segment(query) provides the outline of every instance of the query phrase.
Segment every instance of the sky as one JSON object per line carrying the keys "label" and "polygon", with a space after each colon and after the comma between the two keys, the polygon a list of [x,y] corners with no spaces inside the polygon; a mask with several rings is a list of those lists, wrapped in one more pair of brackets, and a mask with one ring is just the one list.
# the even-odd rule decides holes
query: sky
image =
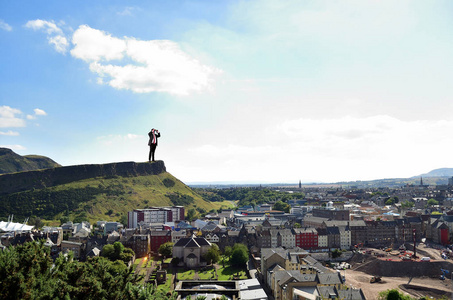
{"label": "sky", "polygon": [[31,1],[0,1],[0,146],[9,148],[21,155],[36,154],[48,156],[62,165],[93,164],[129,161],[144,162],[148,160],[148,132],[155,127],[161,132],[155,158],[164,161],[168,171],[184,182],[232,182],[279,183],[351,181],[415,176],[437,168],[452,167],[453,125],[453,1],[233,1]]}

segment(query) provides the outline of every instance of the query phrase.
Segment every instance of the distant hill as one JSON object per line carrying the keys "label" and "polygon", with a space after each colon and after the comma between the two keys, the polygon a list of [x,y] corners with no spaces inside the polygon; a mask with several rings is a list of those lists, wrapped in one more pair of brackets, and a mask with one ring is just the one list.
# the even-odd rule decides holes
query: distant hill
{"label": "distant hill", "polygon": [[14,173],[17,172],[36,170],[49,168],[60,167],[60,165],[48,157],[36,155],[30,155],[22,156],[14,152],[10,149],[6,148],[0,148],[0,174]]}
{"label": "distant hill", "polygon": [[151,163],[122,162],[118,163],[70,166],[0,175],[0,220],[6,220],[9,215],[14,215],[14,219],[19,222],[26,218],[35,216],[45,220],[55,220],[49,224],[59,225],[59,220],[63,217],[72,220],[87,220],[91,222],[100,220],[113,221],[127,221],[127,212],[137,208],[145,208],[155,206],[164,206],[181,205],[187,209],[194,208],[199,212],[233,206],[230,202],[211,202],[203,200],[202,197],[182,182],[167,172],[163,160]]}
{"label": "distant hill", "polygon": [[417,176],[415,177],[452,177],[453,175],[453,168],[438,168],[440,169],[436,169],[424,174]]}

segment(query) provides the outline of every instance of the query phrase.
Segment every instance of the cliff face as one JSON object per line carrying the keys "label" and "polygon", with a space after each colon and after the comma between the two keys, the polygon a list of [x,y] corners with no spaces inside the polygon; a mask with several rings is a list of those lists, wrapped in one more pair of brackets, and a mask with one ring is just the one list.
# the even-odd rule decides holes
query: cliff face
{"label": "cliff face", "polygon": [[0,195],[35,189],[39,189],[91,178],[102,177],[111,177],[118,176],[129,177],[145,175],[157,175],[166,172],[164,161],[157,161],[152,163],[144,163],[126,162],[103,164],[80,165],[63,167],[59,167],[48,169],[7,174],[0,175]]}

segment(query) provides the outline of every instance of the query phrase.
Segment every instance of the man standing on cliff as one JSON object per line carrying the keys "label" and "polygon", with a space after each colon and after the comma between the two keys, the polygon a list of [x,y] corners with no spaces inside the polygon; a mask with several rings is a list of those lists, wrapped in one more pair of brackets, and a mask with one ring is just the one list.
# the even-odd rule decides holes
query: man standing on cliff
{"label": "man standing on cliff", "polygon": [[154,156],[155,151],[158,144],[158,139],[160,136],[160,132],[156,129],[153,128],[148,134],[149,138],[149,142],[148,144],[150,147],[149,157],[149,161],[155,161]]}

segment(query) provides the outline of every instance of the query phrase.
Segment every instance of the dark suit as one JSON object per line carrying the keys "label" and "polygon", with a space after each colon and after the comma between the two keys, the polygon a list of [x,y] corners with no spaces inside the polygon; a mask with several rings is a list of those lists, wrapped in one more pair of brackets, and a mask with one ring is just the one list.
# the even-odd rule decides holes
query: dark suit
{"label": "dark suit", "polygon": [[158,144],[158,139],[160,136],[160,132],[156,130],[152,131],[149,132],[148,135],[150,139],[148,144],[150,147],[149,157],[149,161],[154,161],[154,155],[156,148]]}

